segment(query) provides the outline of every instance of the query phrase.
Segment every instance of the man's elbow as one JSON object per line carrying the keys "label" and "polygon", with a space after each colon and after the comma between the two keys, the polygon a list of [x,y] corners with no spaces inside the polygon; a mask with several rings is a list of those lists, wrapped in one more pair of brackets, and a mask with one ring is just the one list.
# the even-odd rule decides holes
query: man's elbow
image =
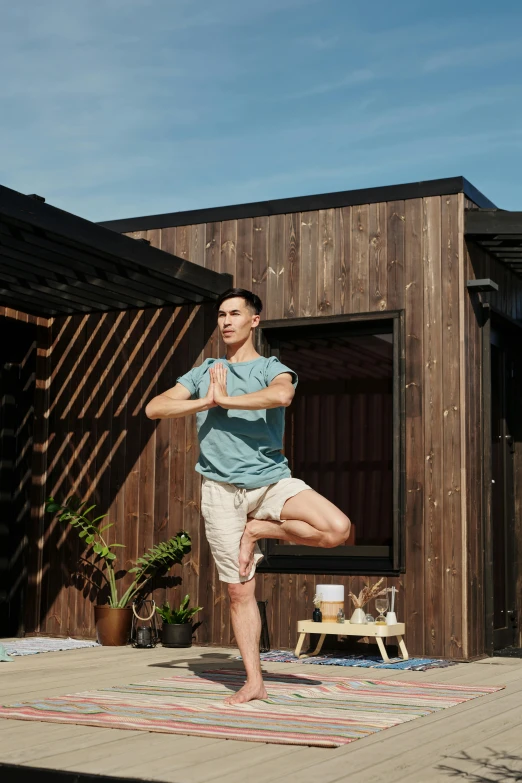
{"label": "man's elbow", "polygon": [[145,415],[150,419],[154,419],[158,418],[156,406],[155,404],[156,398],[153,398],[147,405],[145,408]]}
{"label": "man's elbow", "polygon": [[294,395],[293,389],[291,390],[282,389],[280,393],[280,403],[282,407],[289,407],[292,402]]}

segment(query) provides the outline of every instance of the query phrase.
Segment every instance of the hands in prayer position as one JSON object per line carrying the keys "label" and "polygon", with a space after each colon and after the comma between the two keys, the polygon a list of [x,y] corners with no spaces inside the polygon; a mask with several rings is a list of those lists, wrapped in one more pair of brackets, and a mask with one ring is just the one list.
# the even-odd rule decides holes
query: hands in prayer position
{"label": "hands in prayer position", "polygon": [[226,381],[227,369],[222,364],[218,363],[209,368],[210,376],[210,384],[205,398],[208,404],[209,409],[218,406],[228,398]]}

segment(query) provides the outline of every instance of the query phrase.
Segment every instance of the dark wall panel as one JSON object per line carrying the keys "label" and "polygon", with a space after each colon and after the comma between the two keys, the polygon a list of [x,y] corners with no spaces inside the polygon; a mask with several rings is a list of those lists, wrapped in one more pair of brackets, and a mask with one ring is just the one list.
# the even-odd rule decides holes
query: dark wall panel
{"label": "dark wall panel", "polygon": [[[486,558],[490,557],[487,533],[483,525],[484,513],[490,513],[491,496],[488,487],[491,477],[487,464],[482,464],[483,441],[490,439],[490,430],[483,416],[481,393],[483,387],[482,370],[483,349],[482,338],[482,326],[485,316],[481,303],[488,304],[502,315],[520,322],[522,318],[522,280],[480,247],[471,242],[467,242],[464,251],[464,271],[466,280],[490,278],[499,285],[499,291],[491,294],[475,294],[465,297],[464,305],[465,329],[465,363],[468,381],[465,388],[465,449],[468,456],[468,466],[466,486],[466,496],[468,523],[470,534],[467,541],[466,562],[469,573],[469,591],[466,602],[467,612],[466,620],[470,647],[469,656],[481,654],[485,648],[484,603],[489,597],[485,592],[484,547]],[[518,432],[515,456],[515,511],[516,541],[522,540],[522,461],[520,457],[520,436]],[[518,617],[522,616],[522,595],[520,588],[522,581],[522,546],[515,555],[518,578],[516,588]],[[519,622],[518,644],[522,644],[522,632]],[[520,384],[520,380],[517,375],[514,382]]]}
{"label": "dark wall panel", "polygon": [[36,319],[30,319],[22,313],[4,311],[0,315],[0,628],[3,636],[14,636],[23,635],[25,631],[24,608],[27,597],[27,579],[29,547],[28,531],[30,526],[33,446],[37,333]]}

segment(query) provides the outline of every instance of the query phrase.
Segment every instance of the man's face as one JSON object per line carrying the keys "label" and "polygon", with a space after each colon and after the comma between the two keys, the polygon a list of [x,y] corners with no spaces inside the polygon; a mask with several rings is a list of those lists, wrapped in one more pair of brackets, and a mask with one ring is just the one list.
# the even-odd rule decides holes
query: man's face
{"label": "man's face", "polygon": [[218,314],[218,324],[224,343],[228,346],[244,343],[248,338],[252,329],[258,325],[260,320],[260,316],[252,313],[244,299],[240,297],[235,297],[224,301],[220,307]]}

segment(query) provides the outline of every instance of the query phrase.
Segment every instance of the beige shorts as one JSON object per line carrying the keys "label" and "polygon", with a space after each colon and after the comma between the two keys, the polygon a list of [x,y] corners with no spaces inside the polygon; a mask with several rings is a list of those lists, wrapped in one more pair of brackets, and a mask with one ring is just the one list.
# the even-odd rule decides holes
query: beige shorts
{"label": "beige shorts", "polygon": [[311,488],[302,480],[290,477],[282,479],[271,485],[253,489],[242,489],[232,484],[219,482],[203,477],[202,484],[201,510],[205,523],[206,534],[218,571],[220,580],[229,583],[246,582],[254,576],[257,563],[264,557],[257,543],[254,555],[255,562],[251,572],[247,577],[240,577],[238,564],[240,542],[247,522],[248,517],[281,521],[280,514],[286,501],[300,492]]}

